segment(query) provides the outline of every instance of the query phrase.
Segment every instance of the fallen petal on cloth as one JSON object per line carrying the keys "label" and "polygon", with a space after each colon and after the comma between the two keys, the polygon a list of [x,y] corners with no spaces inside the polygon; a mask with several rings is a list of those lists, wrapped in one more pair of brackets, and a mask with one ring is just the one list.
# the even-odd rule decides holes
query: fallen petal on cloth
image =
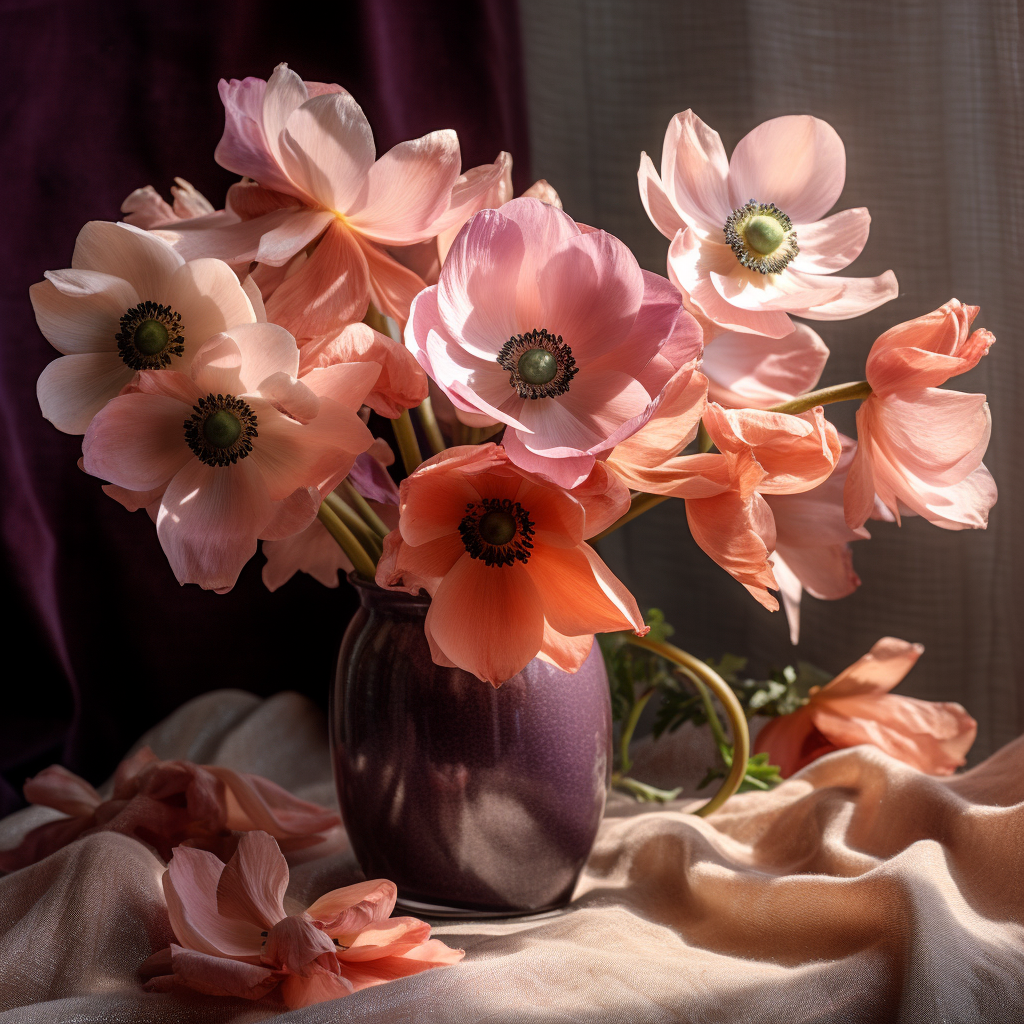
{"label": "fallen petal on cloth", "polygon": [[[160,883],[163,865],[147,847],[119,833],[92,834],[0,882],[0,1024],[52,1024],[115,1020],[139,1024],[253,1022],[279,1016],[286,1024],[321,1024],[342,1019],[381,1024],[402,1021],[460,1024],[473,1020],[623,1024],[639,1021],[764,1021],[772,1024],[1013,1021],[1024,1003],[1024,740],[1017,740],[965,774],[936,779],[864,746],[828,754],[773,791],[740,795],[708,820],[683,813],[697,803],[683,800],[653,810],[615,793],[573,903],[562,913],[538,919],[453,923],[432,930],[447,945],[466,948],[466,960],[454,971],[431,971],[280,1015],[279,1004],[193,994],[145,993],[136,974],[138,965],[173,942]],[[237,771],[257,772],[307,795],[332,789],[325,742],[314,766],[300,698],[283,694],[263,703],[237,691],[218,691],[185,705],[145,738],[161,756],[225,760]],[[343,851],[292,867],[284,905],[304,908],[328,890],[362,880],[351,853]],[[0,848],[14,846],[44,811],[32,808],[0,820]],[[655,744],[663,772],[679,771],[689,751],[683,730]]]}

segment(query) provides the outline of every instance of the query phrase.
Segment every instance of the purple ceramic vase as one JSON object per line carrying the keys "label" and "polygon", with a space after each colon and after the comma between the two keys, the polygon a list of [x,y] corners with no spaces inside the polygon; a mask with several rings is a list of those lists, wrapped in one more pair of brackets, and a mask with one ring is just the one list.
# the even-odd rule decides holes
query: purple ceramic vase
{"label": "purple ceramic vase", "polygon": [[538,659],[497,689],[466,672],[433,664],[422,627],[430,598],[384,590],[352,576],[361,603],[342,640],[330,711],[332,755],[342,816],[355,853],[368,878],[385,877],[398,884],[400,908],[425,915],[468,917],[512,916],[553,910],[568,902],[592,846],[603,812],[610,774],[612,726],[607,676],[597,644],[578,672],[570,675]]}

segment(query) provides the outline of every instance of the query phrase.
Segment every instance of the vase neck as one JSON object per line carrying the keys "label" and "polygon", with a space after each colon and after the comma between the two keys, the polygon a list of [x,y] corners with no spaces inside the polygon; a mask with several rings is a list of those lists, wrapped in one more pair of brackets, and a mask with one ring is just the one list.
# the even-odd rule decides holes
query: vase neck
{"label": "vase neck", "polygon": [[367,610],[390,615],[415,616],[425,616],[430,604],[430,597],[422,591],[415,596],[403,591],[385,589],[379,586],[375,582],[363,579],[352,573],[347,578],[358,594],[361,606]]}

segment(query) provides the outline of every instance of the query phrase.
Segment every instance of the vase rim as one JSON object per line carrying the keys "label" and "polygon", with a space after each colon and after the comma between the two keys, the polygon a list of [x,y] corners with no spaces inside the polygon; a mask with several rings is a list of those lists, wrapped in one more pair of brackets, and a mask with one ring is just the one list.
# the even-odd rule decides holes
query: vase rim
{"label": "vase rim", "polygon": [[373,580],[365,579],[353,571],[347,575],[348,582],[356,589],[363,607],[400,607],[407,610],[425,613],[430,604],[430,596],[421,590],[418,594],[413,595],[405,591],[385,588],[380,586]]}

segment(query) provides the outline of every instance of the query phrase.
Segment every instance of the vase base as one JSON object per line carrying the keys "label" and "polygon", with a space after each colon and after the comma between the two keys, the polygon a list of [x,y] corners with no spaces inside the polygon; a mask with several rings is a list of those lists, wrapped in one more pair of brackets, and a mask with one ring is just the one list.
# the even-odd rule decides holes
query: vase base
{"label": "vase base", "polygon": [[398,896],[394,911],[417,917],[431,919],[472,920],[515,918],[536,918],[557,916],[568,905],[567,901],[546,907],[535,909],[519,910],[508,908],[485,908],[463,907],[423,902]]}

